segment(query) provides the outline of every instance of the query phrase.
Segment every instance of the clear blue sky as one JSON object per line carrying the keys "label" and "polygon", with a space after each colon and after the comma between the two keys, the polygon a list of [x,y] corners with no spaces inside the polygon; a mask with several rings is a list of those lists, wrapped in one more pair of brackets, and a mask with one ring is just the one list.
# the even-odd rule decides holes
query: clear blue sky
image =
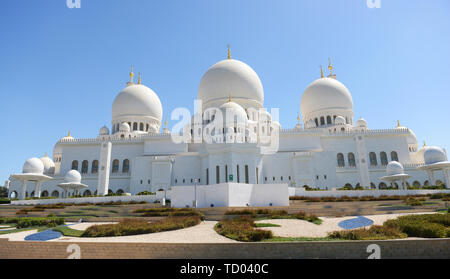
{"label": "clear blue sky", "polygon": [[71,129],[73,137],[96,137],[101,126],[110,124],[112,102],[127,80],[130,64],[143,73],[143,82],[157,92],[162,102],[165,116],[175,108],[185,106],[192,108],[198,85],[203,74],[210,66],[226,57],[226,45],[231,44],[233,57],[248,64],[258,73],[264,86],[266,107],[280,107],[280,121],[284,129],[295,125],[301,95],[306,86],[320,75],[319,65],[327,65],[328,56],[332,59],[338,79],[348,87],[353,96],[356,119],[362,116],[367,120],[370,128],[392,128],[397,120],[414,131],[420,143],[425,139],[428,145],[450,148],[450,33],[450,0],[381,0],[381,9],[368,9],[365,0],[227,0],[159,0],[81,0],[82,9],[68,9],[65,0],[7,0],[0,3],[0,116],[3,121],[0,133],[0,185],[14,172],[20,172],[25,159],[51,154],[55,143]]}

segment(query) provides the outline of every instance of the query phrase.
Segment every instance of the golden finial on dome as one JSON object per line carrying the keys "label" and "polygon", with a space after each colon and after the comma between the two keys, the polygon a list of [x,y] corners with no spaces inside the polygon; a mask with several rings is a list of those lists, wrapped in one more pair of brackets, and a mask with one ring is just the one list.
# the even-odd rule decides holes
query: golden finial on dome
{"label": "golden finial on dome", "polygon": [[426,142],[424,140],[423,142],[423,146],[425,147],[426,146]]}
{"label": "golden finial on dome", "polygon": [[228,51],[228,57],[226,58],[231,59],[231,55],[230,46],[229,44],[227,45]]}
{"label": "golden finial on dome", "polygon": [[298,112],[297,115],[297,120],[300,124],[300,117]]}
{"label": "golden finial on dome", "polygon": [[139,71],[138,84],[141,84],[141,74]]}
{"label": "golden finial on dome", "polygon": [[232,102],[231,93],[229,96],[229,102]]}
{"label": "golden finial on dome", "polygon": [[399,120],[397,120],[397,128],[401,127],[400,124]]}
{"label": "golden finial on dome", "polygon": [[129,75],[130,77],[130,83],[133,83],[134,74],[133,71],[133,65],[131,65],[131,71]]}
{"label": "golden finial on dome", "polygon": [[321,77],[322,78],[324,78],[324,75],[322,65],[320,65]]}
{"label": "golden finial on dome", "polygon": [[328,61],[329,59],[329,64],[328,68],[330,73],[329,75],[331,76],[334,74],[332,73],[333,67],[331,63],[331,59],[329,57]]}
{"label": "golden finial on dome", "polygon": [[48,157],[47,154],[47,152],[45,152],[45,156],[43,157]]}
{"label": "golden finial on dome", "polygon": [[167,123],[168,125],[167,119],[166,117],[164,124],[165,124],[165,128],[167,128]]}
{"label": "golden finial on dome", "polygon": [[71,137],[71,130],[69,130],[68,135],[68,137]]}

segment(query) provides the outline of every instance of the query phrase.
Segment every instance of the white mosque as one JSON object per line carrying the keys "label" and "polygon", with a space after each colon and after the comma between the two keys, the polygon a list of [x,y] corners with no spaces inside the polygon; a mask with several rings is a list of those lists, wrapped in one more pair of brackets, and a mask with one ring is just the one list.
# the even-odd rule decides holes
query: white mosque
{"label": "white mosque", "polygon": [[[328,189],[344,187],[381,189],[396,187],[449,184],[449,164],[445,150],[438,147],[419,146],[415,135],[411,129],[399,125],[391,129],[371,129],[366,120],[362,119],[355,121],[352,96],[346,86],[338,80],[330,63],[328,76],[322,75],[306,87],[300,101],[302,123],[297,115],[298,125],[292,128],[281,128],[279,123],[264,107],[264,95],[263,86],[256,72],[247,64],[231,58],[228,51],[228,59],[220,61],[207,70],[200,82],[198,89],[198,99],[202,104],[190,123],[179,132],[169,131],[166,123],[162,130],[163,108],[157,94],[139,81],[134,83],[133,69],[126,87],[117,95],[112,105],[111,127],[104,126],[94,138],[75,138],[70,133],[55,144],[51,157],[31,158],[25,163],[22,173],[11,175],[9,185],[10,195],[23,199],[27,197],[62,197],[75,193],[83,196],[104,195],[111,193],[129,193],[133,195],[146,191],[152,192],[180,187],[213,185],[231,183],[238,186],[252,185],[257,189],[269,189],[267,193],[271,193],[281,186]],[[208,140],[201,135],[206,133],[211,135]],[[220,124],[221,129],[214,128],[213,123]],[[182,140],[176,140],[176,135],[181,135]],[[216,195],[223,193],[217,190]]]}

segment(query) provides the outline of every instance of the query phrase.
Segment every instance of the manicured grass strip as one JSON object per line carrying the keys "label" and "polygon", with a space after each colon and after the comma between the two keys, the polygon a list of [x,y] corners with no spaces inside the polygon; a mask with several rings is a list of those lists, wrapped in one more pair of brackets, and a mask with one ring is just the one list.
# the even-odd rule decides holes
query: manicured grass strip
{"label": "manicured grass strip", "polygon": [[255,223],[256,227],[281,227],[281,226],[277,224],[267,223]]}
{"label": "manicured grass strip", "polygon": [[119,223],[115,224],[95,225],[88,228],[81,236],[84,237],[95,237],[118,236],[133,235],[144,234],[167,231],[182,229],[196,225],[201,222],[201,218],[197,216],[185,216],[181,217],[169,217],[150,223],[144,220],[136,219],[122,219]]}
{"label": "manicured grass strip", "polygon": [[79,230],[73,229],[69,227],[65,226],[61,226],[53,228],[54,231],[57,231],[61,233],[65,236],[76,237],[81,237],[84,232],[83,230]]}

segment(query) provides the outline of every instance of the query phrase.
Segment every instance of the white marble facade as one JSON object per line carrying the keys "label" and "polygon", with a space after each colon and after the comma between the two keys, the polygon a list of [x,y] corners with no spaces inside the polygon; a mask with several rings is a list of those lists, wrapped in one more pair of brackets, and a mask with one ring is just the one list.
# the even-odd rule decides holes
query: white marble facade
{"label": "white marble facade", "polygon": [[[329,75],[315,80],[305,89],[300,102],[302,120],[293,128],[283,129],[275,117],[264,108],[264,93],[262,84],[257,74],[246,64],[230,57],[213,65],[201,79],[197,96],[203,105],[199,111],[200,119],[184,127],[186,142],[177,143],[167,127],[162,127],[163,114],[162,105],[156,93],[139,81],[134,83],[133,72],[130,73],[130,80],[113,102],[111,127],[102,126],[98,136],[91,138],[74,138],[70,134],[56,142],[52,156],[42,158],[45,168],[44,174],[53,177],[41,185],[41,196],[61,196],[62,191],[57,185],[63,182],[65,174],[74,168],[82,174],[82,183],[89,185],[81,194],[92,195],[96,192],[101,195],[110,192],[124,192],[134,194],[144,191],[154,192],[179,186],[217,184],[228,182],[231,174],[234,182],[250,184],[287,184],[291,187],[337,188],[347,185],[369,188],[383,188],[387,185],[380,178],[386,175],[386,165],[391,161],[399,161],[404,167],[404,171],[411,176],[406,182],[410,185],[434,185],[447,180],[444,171],[435,171],[432,179],[426,171],[417,169],[424,164],[424,153],[430,146],[419,146],[415,135],[411,129],[399,125],[395,128],[381,129],[372,129],[364,119],[354,120],[352,96],[349,91],[336,77],[329,66]],[[214,133],[211,142],[193,142],[198,129],[206,132],[216,117],[213,107],[226,114],[231,112],[238,121],[223,120],[224,134]],[[12,178],[9,191],[17,195],[21,190],[21,182]],[[271,137],[276,135],[277,146],[262,144],[262,134]],[[27,182],[26,196],[30,196],[34,189],[33,182]],[[233,135],[233,131],[244,132],[239,135]],[[231,138],[235,142],[226,142]]]}

